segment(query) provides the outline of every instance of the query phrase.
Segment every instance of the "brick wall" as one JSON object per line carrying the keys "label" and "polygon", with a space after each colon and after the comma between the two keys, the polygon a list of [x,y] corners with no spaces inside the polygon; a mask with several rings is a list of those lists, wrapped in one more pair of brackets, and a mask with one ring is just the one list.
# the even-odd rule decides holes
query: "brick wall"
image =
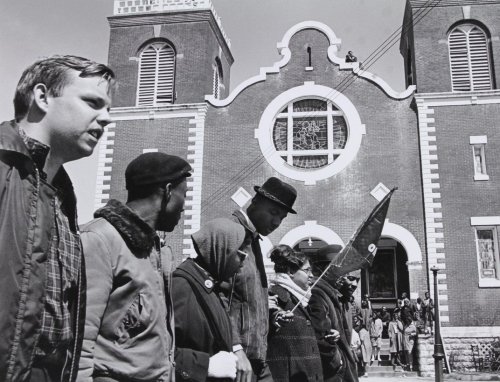
{"label": "brick wall", "polygon": [[[403,35],[414,36],[414,56],[416,71],[415,72],[418,93],[439,92],[451,91],[451,83],[448,44],[448,34],[452,26],[464,20],[464,15],[461,6],[441,6],[432,8],[419,8],[413,9],[413,29],[408,32],[403,31]],[[496,76],[500,75],[500,31],[498,25],[500,25],[500,4],[482,4],[470,6],[470,20],[478,21],[489,30],[492,38],[491,44],[493,56],[494,72]]]}
{"label": "brick wall", "polygon": [[[172,44],[176,52],[175,90],[177,97],[174,103],[178,104],[183,103],[203,102],[205,94],[212,94],[212,79],[215,57],[220,56],[224,74],[224,84],[227,92],[229,88],[229,70],[233,59],[226,47],[219,55],[221,42],[213,28],[212,15],[210,11],[203,11],[194,13],[186,13],[183,18],[177,14],[172,15],[166,14],[110,18],[111,29],[110,33],[109,64],[116,73],[118,85],[114,99],[113,107],[135,106],[138,76],[139,58],[140,51],[148,41],[157,38],[164,39]],[[155,36],[155,25],[161,26],[159,36]]]}
{"label": "brick wall", "polygon": [[[113,169],[110,184],[110,196],[115,199],[126,201],[127,193],[125,187],[125,180],[124,176],[126,167],[131,160],[142,154],[143,149],[155,148],[162,152],[187,158],[187,153],[189,120],[186,118],[179,118],[176,119],[117,121],[115,130],[113,162]],[[179,223],[175,230],[167,235],[167,243],[172,246],[174,253],[179,257],[182,252],[182,248],[184,217]]]}
{"label": "brick wall", "polygon": [[[500,215],[500,200],[497,193],[500,188],[500,162],[497,157],[500,147],[500,136],[498,128],[499,105],[473,105],[471,106],[451,106],[434,108],[439,175],[441,187],[444,241],[446,256],[449,313],[451,326],[489,326],[500,325],[500,318],[496,313],[498,307],[490,302],[498,298],[498,288],[478,288],[478,269],[474,229],[470,223],[470,216],[483,216]],[[486,146],[486,163],[490,181],[474,181],[474,172],[472,152],[469,136],[486,135],[488,139]]]}
{"label": "brick wall", "polygon": [[[377,202],[369,193],[380,181],[389,187],[398,185],[399,189],[394,196],[388,215],[389,220],[406,228],[414,235],[425,254],[423,215],[416,115],[410,106],[411,99],[397,101],[390,98],[378,87],[367,80],[358,78],[348,87],[340,85],[353,77],[350,71],[341,71],[327,59],[327,38],[320,31],[306,30],[295,34],[290,41],[291,57],[289,62],[279,73],[268,75],[266,81],[255,84],[246,89],[228,106],[218,108],[210,107],[207,114],[204,147],[202,222],[220,216],[228,216],[236,206],[229,197],[241,186],[253,194],[253,186],[262,184],[268,176],[277,176],[291,183],[299,191],[296,205],[297,215],[289,215],[276,232],[269,237],[276,244],[284,234],[308,220],[314,220],[336,232],[346,242],[357,227],[368,214]],[[343,94],[348,97],[357,109],[366,128],[361,147],[357,156],[342,172],[313,186],[306,186],[301,182],[285,178],[275,172],[263,157],[254,133],[264,110],[272,100],[284,91],[296,86],[302,85],[306,81],[313,81],[317,84],[344,90]],[[427,288],[426,272],[412,271],[410,275],[412,291],[422,294]],[[306,71],[308,46],[312,49],[314,71]]]}

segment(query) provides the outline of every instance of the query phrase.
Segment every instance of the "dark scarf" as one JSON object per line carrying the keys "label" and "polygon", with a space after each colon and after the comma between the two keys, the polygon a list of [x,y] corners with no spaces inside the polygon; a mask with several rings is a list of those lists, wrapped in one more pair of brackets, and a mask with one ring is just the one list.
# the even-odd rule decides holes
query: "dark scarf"
{"label": "dark scarf", "polygon": [[94,214],[95,218],[101,217],[108,221],[120,234],[127,245],[135,255],[148,256],[156,243],[159,239],[155,231],[132,210],[128,207],[117,200],[112,199],[108,201],[107,205],[98,210]]}

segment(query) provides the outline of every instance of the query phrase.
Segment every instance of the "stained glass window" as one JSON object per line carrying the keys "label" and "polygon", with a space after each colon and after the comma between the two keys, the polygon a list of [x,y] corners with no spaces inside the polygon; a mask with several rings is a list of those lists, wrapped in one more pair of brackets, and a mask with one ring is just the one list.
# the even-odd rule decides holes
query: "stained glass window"
{"label": "stained glass window", "polygon": [[272,133],[275,149],[287,164],[302,169],[317,169],[333,163],[339,156],[346,145],[348,137],[348,129],[343,113],[328,100],[312,98],[313,99],[303,99],[295,101],[283,109],[275,120]]}
{"label": "stained glass window", "polygon": [[498,278],[498,263],[498,250],[497,245],[495,228],[482,228],[476,230],[477,238],[477,246],[479,258],[480,274],[482,278]]}

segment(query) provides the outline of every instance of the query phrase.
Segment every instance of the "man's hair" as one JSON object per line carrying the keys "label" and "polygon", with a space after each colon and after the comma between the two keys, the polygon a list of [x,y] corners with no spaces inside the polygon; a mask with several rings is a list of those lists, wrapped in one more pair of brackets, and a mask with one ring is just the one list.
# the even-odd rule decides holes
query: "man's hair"
{"label": "man's hair", "polygon": [[69,70],[75,70],[80,72],[79,77],[83,78],[88,77],[98,76],[111,83],[115,76],[113,71],[107,66],[78,56],[66,55],[62,56],[57,55],[37,61],[24,70],[18,83],[14,98],[15,120],[19,121],[26,116],[33,99],[32,91],[35,86],[40,83],[44,84],[47,88],[48,93],[53,96],[59,96],[65,86],[69,83],[70,79],[67,74]]}

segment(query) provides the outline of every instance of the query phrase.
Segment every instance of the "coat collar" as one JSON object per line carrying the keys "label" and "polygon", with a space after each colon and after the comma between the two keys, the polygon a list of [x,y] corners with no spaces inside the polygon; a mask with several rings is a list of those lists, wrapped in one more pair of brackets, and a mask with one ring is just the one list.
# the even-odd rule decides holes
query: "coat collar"
{"label": "coat collar", "polygon": [[208,293],[210,293],[218,288],[218,286],[215,281],[206,270],[201,267],[194,259],[188,258],[178,267],[176,271],[184,272],[190,275],[198,284],[202,286],[204,290]]}
{"label": "coat collar", "polygon": [[235,210],[232,215],[236,217],[236,218],[239,222],[245,229],[247,233],[247,236],[253,240],[257,239],[262,240],[262,238],[254,226],[245,212],[241,210]]}
{"label": "coat collar", "polygon": [[95,218],[101,217],[108,221],[120,234],[130,249],[137,255],[141,257],[148,256],[155,245],[160,249],[160,243],[159,238],[155,231],[145,222],[131,209],[117,200],[112,199],[108,201],[107,205],[98,210],[94,214]]}

